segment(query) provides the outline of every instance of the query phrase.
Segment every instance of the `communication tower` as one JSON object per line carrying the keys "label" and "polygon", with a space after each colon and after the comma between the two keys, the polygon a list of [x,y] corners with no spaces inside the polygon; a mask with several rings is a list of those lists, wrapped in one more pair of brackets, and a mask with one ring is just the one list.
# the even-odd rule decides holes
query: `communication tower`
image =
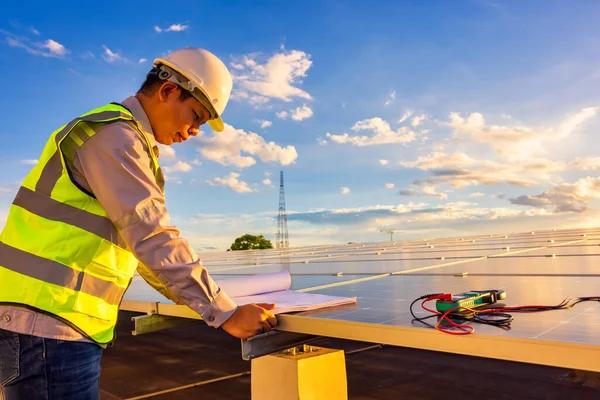
{"label": "communication tower", "polygon": [[280,190],[279,199],[278,224],[278,228],[276,240],[276,248],[288,248],[289,246],[288,236],[287,219],[285,200],[284,187],[284,182],[283,171],[280,171]]}

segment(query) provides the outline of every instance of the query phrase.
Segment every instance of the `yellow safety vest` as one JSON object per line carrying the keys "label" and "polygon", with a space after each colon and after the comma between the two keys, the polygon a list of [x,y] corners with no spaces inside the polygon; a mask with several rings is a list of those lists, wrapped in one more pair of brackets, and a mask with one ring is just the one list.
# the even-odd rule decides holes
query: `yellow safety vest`
{"label": "yellow safety vest", "polygon": [[115,227],[96,198],[75,183],[70,177],[66,162],[73,151],[94,135],[105,124],[120,121],[129,123],[148,147],[153,171],[162,189],[163,181],[157,158],[141,125],[125,107],[119,104],[112,103],[84,114],[52,133],[36,165],[25,178],[10,208],[5,227],[0,236],[0,302],[23,305],[51,315],[67,323],[97,343],[104,344],[113,340],[119,305],[139,262],[119,236]]}

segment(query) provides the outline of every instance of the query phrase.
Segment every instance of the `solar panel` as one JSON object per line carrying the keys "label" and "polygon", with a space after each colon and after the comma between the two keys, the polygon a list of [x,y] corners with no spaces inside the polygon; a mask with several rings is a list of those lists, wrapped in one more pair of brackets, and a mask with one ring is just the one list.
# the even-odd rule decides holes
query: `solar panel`
{"label": "solar panel", "polygon": [[[358,322],[373,322],[383,324],[421,327],[418,323],[411,323],[412,317],[409,312],[409,305],[412,300],[426,293],[435,292],[460,293],[474,289],[504,289],[508,293],[507,304],[556,304],[566,297],[589,296],[599,292],[600,278],[556,277],[469,276],[465,277],[425,276],[391,276],[387,278],[358,283],[349,287],[340,286],[314,291],[318,293],[336,295],[353,295],[358,297],[358,305],[354,310],[342,311],[324,311],[318,314],[311,313],[314,318],[345,319],[351,316],[352,320]],[[582,325],[589,329],[591,323],[597,333],[586,344],[600,343],[597,335],[600,331],[600,309],[598,304],[590,303],[582,303],[571,310],[565,311],[561,310],[534,314],[515,314],[511,331],[506,331],[489,325],[476,325],[476,331],[487,335],[529,338],[544,338],[570,342],[577,342],[569,332],[582,330]]]}
{"label": "solar panel", "polygon": [[[483,235],[425,240],[319,246],[259,251],[208,253],[201,255],[205,265],[214,277],[275,272],[288,267],[292,275],[292,288],[304,291],[338,296],[358,298],[358,305],[280,316],[278,328],[283,331],[336,337],[481,356],[600,371],[600,304],[582,303],[572,309],[528,314],[515,314],[511,330],[505,330],[486,325],[477,325],[475,334],[461,337],[445,334],[412,322],[408,307],[412,300],[427,293],[459,293],[471,290],[504,289],[508,295],[506,303],[511,305],[540,304],[553,305],[568,297],[600,295],[600,229],[580,229],[520,233],[503,235]],[[138,277],[127,294],[123,309],[140,309],[140,303],[169,302],[145,286]],[[268,350],[273,333],[250,339],[245,344],[252,356]],[[168,308],[165,314],[182,315],[177,306]],[[135,307],[126,306],[130,300],[137,300]]]}

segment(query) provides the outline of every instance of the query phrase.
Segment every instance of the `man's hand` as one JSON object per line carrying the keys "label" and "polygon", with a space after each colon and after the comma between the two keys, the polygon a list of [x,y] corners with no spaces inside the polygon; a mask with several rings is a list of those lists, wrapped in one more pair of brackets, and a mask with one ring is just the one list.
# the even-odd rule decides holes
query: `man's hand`
{"label": "man's hand", "polygon": [[255,335],[269,331],[277,324],[276,316],[270,310],[275,308],[275,304],[250,304],[239,306],[232,316],[224,322],[221,326],[226,332],[233,336],[241,339],[245,339]]}

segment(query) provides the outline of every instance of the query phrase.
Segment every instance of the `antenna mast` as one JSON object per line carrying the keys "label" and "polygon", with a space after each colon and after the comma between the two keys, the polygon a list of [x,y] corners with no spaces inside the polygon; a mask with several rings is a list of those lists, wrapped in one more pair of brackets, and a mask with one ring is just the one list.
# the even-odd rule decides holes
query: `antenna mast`
{"label": "antenna mast", "polygon": [[288,248],[289,246],[288,236],[287,219],[286,207],[285,203],[284,182],[283,171],[280,171],[280,189],[279,200],[278,223],[278,230],[276,240],[276,248]]}

